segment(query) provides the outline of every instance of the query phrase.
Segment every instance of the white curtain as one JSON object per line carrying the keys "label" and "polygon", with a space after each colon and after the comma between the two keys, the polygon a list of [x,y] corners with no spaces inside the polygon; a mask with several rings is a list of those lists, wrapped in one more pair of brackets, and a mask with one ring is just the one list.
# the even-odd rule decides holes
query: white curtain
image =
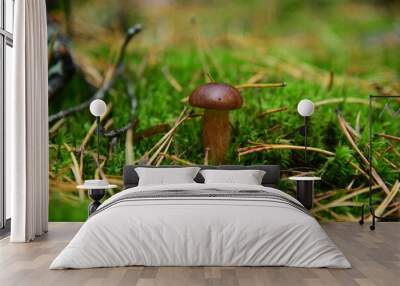
{"label": "white curtain", "polygon": [[11,189],[11,231],[10,242],[28,242],[47,231],[48,225],[48,87],[47,32],[45,0],[17,0],[15,4],[14,33],[14,53],[13,92],[6,96],[6,187]]}

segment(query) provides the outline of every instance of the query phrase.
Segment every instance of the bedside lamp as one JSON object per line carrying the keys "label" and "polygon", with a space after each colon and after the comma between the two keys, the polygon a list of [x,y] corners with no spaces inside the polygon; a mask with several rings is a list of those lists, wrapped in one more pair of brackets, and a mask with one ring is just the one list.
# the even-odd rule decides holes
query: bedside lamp
{"label": "bedside lamp", "polygon": [[[116,188],[116,185],[111,185],[105,180],[99,180],[85,180],[84,184],[76,187],[80,189],[88,190],[88,195],[92,201],[88,207],[88,214],[90,215],[94,213],[101,204],[100,200],[103,198],[107,189]],[[106,113],[107,107],[105,102],[101,99],[97,99],[92,101],[90,105],[90,111],[93,116],[95,116],[96,120],[97,149],[97,153],[96,164],[100,171],[99,148],[99,138],[102,133],[101,129],[100,118],[102,116]]]}
{"label": "bedside lamp", "polygon": [[100,125],[100,117],[104,115],[106,112],[107,108],[106,104],[103,100],[99,99],[95,99],[97,100],[92,101],[90,105],[90,111],[93,116],[95,116],[96,120],[97,130],[96,128],[97,138],[97,164],[100,164],[99,157],[99,139],[101,131],[100,130],[101,126]]}
{"label": "bedside lamp", "polygon": [[308,117],[309,117],[313,114],[314,110],[314,105],[312,101],[307,99],[303,99],[298,103],[297,110],[300,115],[303,116],[304,120],[304,147],[305,145],[304,153],[304,157],[306,163],[307,161],[307,139]]}

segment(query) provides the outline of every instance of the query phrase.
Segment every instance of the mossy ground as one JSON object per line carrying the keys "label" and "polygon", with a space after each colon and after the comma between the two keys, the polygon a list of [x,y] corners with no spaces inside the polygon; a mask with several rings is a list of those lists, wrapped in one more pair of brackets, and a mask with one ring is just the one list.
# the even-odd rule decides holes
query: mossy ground
{"label": "mossy ground", "polygon": [[[227,160],[227,164],[280,164],[284,171],[303,166],[303,152],[286,150],[256,153],[238,158],[237,148],[248,146],[249,141],[282,144],[303,145],[303,138],[298,131],[303,123],[295,108],[299,100],[307,98],[315,102],[335,98],[355,98],[368,100],[368,95],[376,92],[374,86],[378,85],[391,94],[398,94],[400,63],[399,51],[400,39],[398,35],[400,22],[398,5],[392,2],[381,5],[375,1],[311,1],[307,4],[303,1],[219,1],[193,2],[179,1],[168,4],[135,6],[129,1],[114,2],[102,0],[98,1],[71,1],[75,33],[70,39],[72,48],[78,59],[85,59],[85,65],[90,66],[103,75],[116,56],[118,48],[124,37],[124,28],[140,21],[144,26],[143,32],[131,41],[125,60],[125,72],[104,100],[113,105],[109,116],[113,121],[112,128],[122,127],[129,120],[130,106],[126,91],[126,83],[133,84],[138,101],[138,107],[135,115],[139,122],[137,129],[142,130],[161,123],[173,123],[185,105],[182,101],[195,87],[205,82],[204,70],[209,71],[214,80],[234,84],[244,83],[256,74],[261,74],[260,82],[286,81],[287,87],[278,89],[248,89],[243,92],[244,107],[231,113],[233,137]],[[354,179],[353,188],[365,186],[367,181],[348,164],[349,160],[357,161],[357,156],[346,140],[339,126],[335,110],[339,109],[346,120],[355,128],[358,116],[361,130],[360,148],[366,153],[368,105],[346,102],[318,106],[310,122],[309,145],[337,153],[332,159],[310,151],[308,166],[313,167],[324,180],[318,187],[318,193],[338,190],[328,201],[338,198],[348,191],[344,190]],[[63,148],[65,143],[72,147],[79,147],[93,122],[88,110],[68,117],[62,126],[50,140],[50,170],[54,176],[49,179],[67,183],[76,180],[70,168],[73,163],[70,153]],[[201,118],[193,118],[178,128],[169,153],[194,163],[202,163],[205,157],[201,139]],[[50,193],[50,220],[61,221],[82,220],[86,218],[87,199],[80,201],[76,191],[65,191],[53,186]],[[69,107],[90,97],[92,93],[76,76],[56,98],[50,101],[50,113]],[[113,149],[104,166],[106,175],[120,175],[125,162],[125,135],[121,135],[111,149],[108,138],[101,138],[101,154],[106,155]],[[162,134],[134,142],[134,160],[138,159],[160,139]],[[391,186],[398,177],[398,173],[377,157],[376,168]],[[94,160],[89,156],[84,156],[84,179],[93,178],[95,171]],[[358,215],[360,209],[344,206],[334,208],[334,213],[350,218]],[[376,126],[388,134],[399,136],[398,123]],[[377,141],[376,149],[390,160],[398,160],[391,152],[384,152],[388,142]],[[179,92],[171,85],[163,71],[166,67],[183,89]],[[288,110],[258,118],[259,112],[287,105]],[[284,180],[281,186],[283,190],[294,190],[294,184]],[[319,215],[328,219],[338,218],[327,210]],[[48,13],[59,18],[62,28],[63,18],[56,9]],[[86,147],[92,151],[95,147],[94,136]],[[353,198],[354,202],[365,200],[366,196]],[[330,73],[333,74],[333,84],[329,89]],[[172,163],[165,158],[163,164]]]}

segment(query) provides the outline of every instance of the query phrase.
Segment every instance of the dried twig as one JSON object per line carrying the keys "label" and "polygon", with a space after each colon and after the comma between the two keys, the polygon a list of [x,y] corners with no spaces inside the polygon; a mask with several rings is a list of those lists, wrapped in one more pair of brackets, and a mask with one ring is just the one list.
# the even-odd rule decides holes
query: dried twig
{"label": "dried twig", "polygon": [[329,91],[332,89],[334,81],[334,75],[333,71],[330,71],[329,74],[328,83],[326,88],[328,92]]}
{"label": "dried twig", "polygon": [[137,132],[135,137],[138,140],[153,136],[154,135],[165,132],[169,129],[170,129],[170,126],[167,124],[163,124],[156,125],[148,128],[142,131]]}
{"label": "dried twig", "polygon": [[126,132],[128,130],[136,127],[138,121],[135,119],[131,121],[123,127],[122,128],[114,129],[108,132],[104,132],[103,135],[107,137],[115,137],[121,134]]}
{"label": "dried twig", "polygon": [[234,86],[238,89],[255,88],[268,88],[285,87],[287,84],[284,82],[280,82],[282,83],[247,83]]}
{"label": "dried twig", "polygon": [[283,107],[276,108],[267,110],[262,112],[257,115],[257,118],[261,118],[266,116],[267,115],[274,113],[285,111],[289,108],[287,106],[283,106]]}
{"label": "dried twig", "polygon": [[204,164],[205,165],[207,166],[209,163],[209,154],[210,148],[208,147],[205,148]]}
{"label": "dried twig", "polygon": [[178,157],[179,156],[174,155],[171,155],[166,153],[160,153],[161,156],[163,156],[168,159],[175,162],[179,163],[183,165],[189,165],[187,166],[195,165],[195,164],[191,162]]}
{"label": "dried twig", "polygon": [[355,125],[355,128],[354,129],[357,134],[360,134],[361,132],[360,117],[361,119],[361,112],[360,110],[357,114]]}
{"label": "dried twig", "polygon": [[[72,163],[70,167],[72,172],[74,175],[76,184],[79,185],[83,183],[83,180],[81,176],[80,169],[78,162],[75,155],[72,150],[67,143],[64,143],[66,150],[70,152]],[[84,198],[84,194],[83,190],[79,189],[78,191],[80,200],[83,201]]]}
{"label": "dried twig", "polygon": [[384,217],[386,217],[396,212],[400,211],[400,203],[396,203],[393,207],[393,208],[389,210],[382,215]]}
{"label": "dried twig", "polygon": [[[345,121],[341,114],[339,110],[337,108],[337,116],[339,123],[339,125],[344,134],[351,146],[356,152],[359,156],[366,167],[369,167],[369,161],[357,146],[349,132],[349,131],[346,127]],[[371,174],[374,179],[381,187],[384,192],[388,194],[390,192],[388,188],[380,176],[373,167],[372,169],[371,167]]]}
{"label": "dried twig", "polygon": [[133,128],[131,128],[126,132],[125,151],[125,164],[128,165],[132,165],[133,161],[134,161],[133,150],[133,136],[134,132]]}
{"label": "dried twig", "polygon": [[355,163],[351,161],[349,161],[349,164],[354,168],[368,180],[369,180],[369,176],[367,172],[366,172],[362,169]]}
{"label": "dried twig", "polygon": [[60,127],[65,123],[65,119],[63,118],[59,120],[49,129],[49,135],[50,137],[54,136]]}
{"label": "dried twig", "polygon": [[65,117],[71,114],[82,110],[88,107],[94,99],[103,99],[115,83],[117,78],[122,74],[123,66],[123,60],[125,56],[127,47],[131,39],[141,31],[141,25],[135,25],[128,30],[124,41],[120,49],[118,57],[115,66],[110,69],[106,74],[110,74],[110,76],[107,76],[99,90],[88,100],[81,103],[75,106],[58,112],[48,117],[50,123],[54,121]]}
{"label": "dried twig", "polygon": [[261,70],[259,71],[248,79],[246,82],[248,84],[254,84],[260,81],[265,77],[267,73],[266,70]]}
{"label": "dried twig", "polygon": [[398,142],[400,142],[400,137],[397,137],[395,136],[382,133],[381,133],[377,135],[383,138]]}
{"label": "dried twig", "polygon": [[207,74],[210,74],[210,69],[207,63],[206,58],[205,52],[201,35],[198,28],[196,19],[192,17],[192,21],[191,21],[193,29],[194,34],[194,38],[198,53],[202,68],[204,77],[205,77],[205,80],[207,80]]}
{"label": "dried twig", "polygon": [[105,173],[103,171],[103,167],[107,159],[103,160],[103,161],[101,164],[97,159],[97,155],[93,154],[92,157],[93,158],[95,162],[97,167],[95,173],[95,177],[100,175],[103,179],[106,178]]}
{"label": "dried twig", "polygon": [[[343,103],[354,103],[366,105],[369,105],[369,101],[368,99],[358,98],[354,98],[350,97],[348,98],[334,98],[322,100],[314,103],[315,107],[319,107],[325,105]],[[372,107],[379,108],[381,104],[377,103],[373,103]]]}
{"label": "dried twig", "polygon": [[165,157],[165,153],[166,155],[172,143],[173,139],[173,137],[172,136],[167,139],[167,141],[168,141],[163,151],[159,153],[157,163],[156,161],[156,166],[160,166]]}
{"label": "dried twig", "polygon": [[[168,143],[169,139],[173,136],[177,128],[186,120],[190,117],[190,115],[187,111],[187,107],[185,107],[179,116],[174,125],[153,147],[144,154],[140,160],[140,162],[146,162],[147,165],[151,165],[152,162],[156,159],[158,155]],[[149,158],[150,154],[154,154],[151,157],[150,156]]]}
{"label": "dried twig", "polygon": [[397,179],[389,193],[377,208],[376,207],[375,213],[377,216],[381,216],[384,212],[389,204],[391,203],[394,198],[398,193],[400,188],[400,183]]}
{"label": "dried twig", "polygon": [[164,66],[162,69],[162,72],[164,76],[173,88],[178,92],[182,92],[183,90],[182,86],[179,83],[172,75],[169,70],[168,66]]}
{"label": "dried twig", "polygon": [[[283,144],[259,144],[254,146],[241,148],[238,149],[239,155],[240,156],[241,156],[249,154],[256,152],[274,150],[305,150],[304,146],[289,145]],[[322,154],[326,156],[335,156],[335,153],[322,149],[314,147],[307,147],[307,151],[316,152]]]}
{"label": "dried twig", "polygon": [[[341,197],[340,198],[333,201],[324,205],[321,205],[317,207],[312,209],[312,211],[313,213],[326,210],[326,209],[339,206],[343,206],[343,202],[344,203],[348,200],[356,196],[360,195],[369,191],[369,187],[367,187],[355,191]],[[381,187],[377,185],[376,185],[372,187],[372,190],[378,189]]]}

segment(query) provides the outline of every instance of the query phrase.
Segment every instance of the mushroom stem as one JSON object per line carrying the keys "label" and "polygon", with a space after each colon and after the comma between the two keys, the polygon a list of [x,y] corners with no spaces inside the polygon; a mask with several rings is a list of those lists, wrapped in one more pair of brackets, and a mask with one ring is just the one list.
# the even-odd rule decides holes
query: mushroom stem
{"label": "mushroom stem", "polygon": [[205,148],[209,148],[209,161],[213,164],[222,164],[225,160],[226,154],[229,147],[231,129],[229,121],[229,110],[219,110],[205,109],[203,119],[203,141]]}

